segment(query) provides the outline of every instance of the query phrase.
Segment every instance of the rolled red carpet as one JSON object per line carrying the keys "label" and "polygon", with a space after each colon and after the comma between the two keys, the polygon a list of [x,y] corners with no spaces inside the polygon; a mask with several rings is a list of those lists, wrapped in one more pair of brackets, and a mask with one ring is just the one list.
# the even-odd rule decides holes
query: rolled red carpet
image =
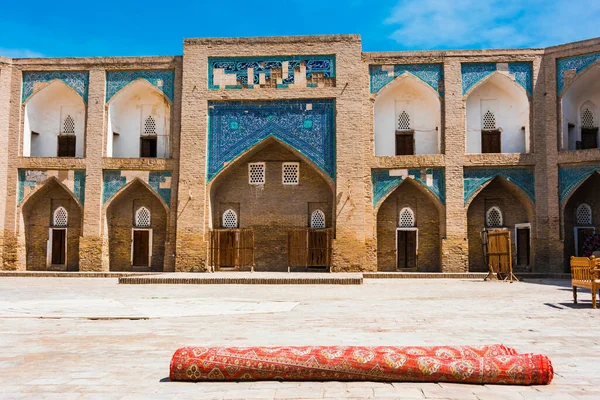
{"label": "rolled red carpet", "polygon": [[187,347],[178,349],[173,356],[170,367],[170,379],[184,381],[226,381],[259,380],[320,381],[330,380],[347,381],[440,382],[530,385],[549,384],[554,376],[550,360],[544,355],[518,354],[513,349],[500,345],[473,347],[466,346],[456,347],[439,346],[431,347],[271,347],[223,348]]}

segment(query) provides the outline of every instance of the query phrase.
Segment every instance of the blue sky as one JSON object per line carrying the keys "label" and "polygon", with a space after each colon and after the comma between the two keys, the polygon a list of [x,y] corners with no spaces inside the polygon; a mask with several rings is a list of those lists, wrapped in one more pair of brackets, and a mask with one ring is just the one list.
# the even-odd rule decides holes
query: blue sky
{"label": "blue sky", "polygon": [[541,47],[600,36],[600,0],[342,0],[224,1],[122,1],[105,0],[88,7],[87,2],[66,0],[55,2],[31,0],[25,3],[8,2],[0,8],[0,55],[12,57],[31,57],[173,55],[182,55],[182,39],[189,37],[223,37],[355,33],[362,34],[363,51],[397,51],[406,50]]}

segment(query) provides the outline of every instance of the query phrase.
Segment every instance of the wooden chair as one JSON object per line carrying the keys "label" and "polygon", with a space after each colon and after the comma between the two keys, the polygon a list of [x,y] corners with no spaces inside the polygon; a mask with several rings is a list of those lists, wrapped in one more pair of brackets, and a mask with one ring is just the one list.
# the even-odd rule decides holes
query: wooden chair
{"label": "wooden chair", "polygon": [[596,301],[596,291],[600,291],[600,269],[597,268],[597,260],[593,255],[591,258],[583,257],[576,257],[572,256],[570,260],[572,280],[572,284],[574,303],[577,304],[577,289],[578,287],[590,289],[592,294],[592,305],[595,310],[597,308]]}

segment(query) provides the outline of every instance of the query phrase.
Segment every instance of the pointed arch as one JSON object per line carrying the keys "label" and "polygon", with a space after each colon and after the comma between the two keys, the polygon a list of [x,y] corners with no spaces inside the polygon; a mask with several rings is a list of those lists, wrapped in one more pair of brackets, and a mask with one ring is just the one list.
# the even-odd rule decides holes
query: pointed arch
{"label": "pointed arch", "polygon": [[600,60],[597,60],[591,64],[577,74],[576,77],[567,84],[564,85],[561,91],[558,95],[559,102],[569,91],[573,86],[578,86],[585,82],[588,78],[592,77],[596,73],[600,73]]}
{"label": "pointed arch", "polygon": [[83,210],[83,206],[71,190],[54,176],[49,177],[24,197],[21,201],[18,207],[22,209],[28,201],[32,198],[42,189],[52,182],[58,184],[65,192],[69,194],[72,199],[78,205],[81,210]]}
{"label": "pointed arch", "polygon": [[387,199],[391,195],[401,186],[406,183],[410,182],[410,184],[413,184],[431,200],[432,200],[439,212],[444,212],[445,206],[442,202],[440,198],[428,187],[419,181],[410,177],[406,177],[399,182],[397,186],[390,190],[383,196],[380,198],[374,208],[374,215],[376,216],[381,206]]}
{"label": "pointed arch", "polygon": [[529,95],[526,89],[522,86],[514,79],[505,73],[499,71],[495,71],[488,75],[472,86],[464,93],[463,98],[466,99],[474,92],[479,88],[485,85],[489,82],[502,82],[511,86],[508,86],[515,89],[529,99]]}
{"label": "pointed arch", "polygon": [[144,186],[149,192],[153,194],[156,199],[158,200],[165,210],[168,216],[169,207],[157,192],[144,181],[140,178],[136,177],[120,189],[105,203],[103,208],[105,212],[116,199],[124,193],[125,193],[135,184],[140,184]]}
{"label": "pointed arch", "polygon": [[34,98],[41,93],[45,93],[56,88],[60,86],[67,89],[72,92],[85,104],[85,101],[77,91],[60,79],[56,78],[48,82],[40,89],[34,92],[28,97],[23,101],[22,105],[25,106]]}
{"label": "pointed arch", "polygon": [[113,94],[110,99],[106,102],[105,107],[109,107],[113,102],[123,94],[131,90],[132,87],[140,86],[143,85],[145,89],[147,89],[159,95],[164,98],[168,105],[172,108],[172,101],[164,92],[159,89],[146,79],[142,77],[137,77],[139,78],[133,80]]}
{"label": "pointed arch", "polygon": [[527,202],[533,209],[534,205],[534,201],[531,197],[531,195],[520,186],[500,173],[484,181],[479,185],[478,189],[471,193],[469,197],[465,201],[465,209],[468,209],[473,200],[492,182],[495,180],[500,180],[512,188],[514,188]]}
{"label": "pointed arch", "polygon": [[407,81],[407,80],[417,85],[421,88],[425,90],[432,91],[429,93],[434,94],[441,102],[442,98],[439,92],[437,91],[431,86],[415,75],[407,71],[398,76],[388,83],[376,93],[376,98],[382,97],[381,95],[391,91],[396,87]]}
{"label": "pointed arch", "polygon": [[586,174],[582,174],[579,178],[571,187],[568,192],[564,197],[561,202],[561,208],[565,209],[564,208],[571,198],[577,191],[577,190],[589,180],[596,174],[600,176],[600,170],[592,170]]}

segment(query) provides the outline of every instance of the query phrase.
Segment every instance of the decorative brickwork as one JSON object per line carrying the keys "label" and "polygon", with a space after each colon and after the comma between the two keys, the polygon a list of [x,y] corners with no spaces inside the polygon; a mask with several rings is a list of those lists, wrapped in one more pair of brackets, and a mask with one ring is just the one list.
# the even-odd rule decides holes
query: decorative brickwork
{"label": "decorative brickwork", "polygon": [[171,102],[174,101],[174,79],[175,73],[171,70],[130,70],[126,71],[106,71],[106,102],[110,101],[114,95],[126,86],[138,79],[143,79],[145,80],[154,86],[166,96]]}
{"label": "decorative brickwork", "polygon": [[63,72],[23,72],[23,78],[22,101],[24,103],[36,92],[40,90],[48,84],[55,80],[60,80],[70,87],[82,97],[87,103],[88,97],[89,72],[61,71]]}

